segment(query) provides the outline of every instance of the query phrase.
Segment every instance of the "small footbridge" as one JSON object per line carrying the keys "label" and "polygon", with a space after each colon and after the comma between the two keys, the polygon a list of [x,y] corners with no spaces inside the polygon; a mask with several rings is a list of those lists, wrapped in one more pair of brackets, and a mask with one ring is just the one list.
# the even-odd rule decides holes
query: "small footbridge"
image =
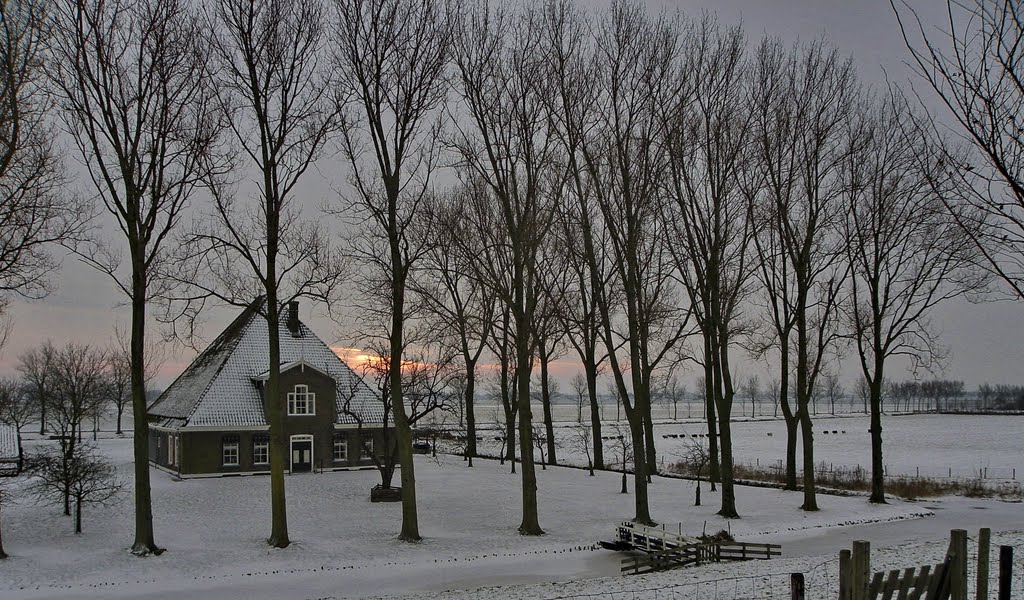
{"label": "small footbridge", "polygon": [[652,527],[637,524],[630,521],[624,521],[617,527],[615,540],[611,542],[602,541],[601,546],[612,550],[637,552],[622,561],[621,574],[637,574],[709,562],[748,560],[760,559],[765,560],[781,556],[782,548],[780,544],[740,542],[729,540],[710,540],[683,536],[679,525],[679,534],[668,530],[664,526]]}

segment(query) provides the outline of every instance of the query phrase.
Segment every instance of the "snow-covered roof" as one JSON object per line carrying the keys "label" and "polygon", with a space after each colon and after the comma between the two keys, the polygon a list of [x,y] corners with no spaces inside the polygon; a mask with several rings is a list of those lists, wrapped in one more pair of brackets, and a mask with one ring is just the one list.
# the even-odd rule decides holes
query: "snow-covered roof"
{"label": "snow-covered roof", "polygon": [[[260,298],[248,306],[149,407],[150,415],[163,419],[164,426],[185,427],[260,427],[267,425],[257,382],[269,369],[269,339],[267,321],[261,313],[264,301]],[[280,330],[281,365],[286,368],[295,364],[305,364],[333,378],[337,389],[337,423],[354,424],[360,419],[366,426],[383,422],[383,406],[369,386],[340,359],[328,346],[300,321],[298,335],[293,335],[287,325],[287,319],[282,315]]]}
{"label": "snow-covered roof", "polygon": [[19,457],[17,432],[13,426],[4,424],[0,424],[0,461],[6,461],[15,460]]}

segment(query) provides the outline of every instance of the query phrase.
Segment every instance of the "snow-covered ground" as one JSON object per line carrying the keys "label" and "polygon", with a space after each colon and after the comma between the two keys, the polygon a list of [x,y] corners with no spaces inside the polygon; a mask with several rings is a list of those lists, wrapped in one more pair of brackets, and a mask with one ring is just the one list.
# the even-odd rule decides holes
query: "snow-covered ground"
{"label": "snow-covered ground", "polygon": [[[368,490],[379,480],[376,471],[298,475],[287,478],[292,547],[282,551],[269,549],[261,542],[269,531],[269,480],[257,477],[178,481],[163,472],[152,470],[157,540],[169,550],[162,557],[137,560],[124,551],[131,539],[131,499],[127,495],[114,507],[86,509],[84,535],[73,536],[71,521],[54,508],[37,506],[14,486],[15,503],[3,511],[5,545],[12,558],[0,564],[0,598],[93,597],[289,597],[312,598],[384,596],[495,598],[615,597],[708,597],[717,589],[724,597],[757,598],[789,588],[788,572],[805,572],[811,597],[832,597],[838,551],[855,539],[869,539],[876,547],[873,566],[878,570],[938,561],[944,551],[949,529],[963,526],[973,537],[982,525],[997,530],[994,542],[1016,544],[1020,563],[1024,505],[958,497],[871,507],[860,497],[821,497],[822,512],[810,514],[798,510],[800,495],[771,489],[739,487],[738,502],[743,519],[727,522],[714,515],[719,497],[704,488],[704,507],[692,508],[693,482],[658,478],[651,487],[651,511],[657,520],[691,533],[729,528],[737,538],[783,543],[786,557],[772,561],[716,565],[637,577],[618,577],[620,554],[591,548],[596,541],[610,538],[616,522],[632,516],[633,496],[618,494],[619,475],[558,468],[538,470],[541,522],[548,534],[539,538],[519,537],[519,478],[494,461],[481,460],[470,470],[455,456],[416,457],[422,544],[398,543],[399,505],[369,503]],[[912,415],[885,418],[886,460],[890,473],[910,474],[967,476],[987,466],[989,478],[1024,468],[1024,447],[1019,443],[1020,417]],[[816,420],[817,459],[847,466],[868,464],[867,421],[863,416]],[[734,426],[736,456],[742,462],[772,464],[784,453],[785,430],[782,421],[738,421]],[[705,432],[700,422],[657,424],[656,438],[660,455],[670,461],[686,436]],[[130,478],[130,439],[105,439],[99,445]],[[561,457],[580,464],[583,459],[563,443]],[[569,438],[571,424],[557,428],[561,439]],[[642,590],[659,589],[660,596]]]}
{"label": "snow-covered ground", "polygon": [[[400,505],[369,503],[369,489],[379,480],[376,471],[296,475],[287,478],[290,532],[294,542],[287,550],[271,550],[262,543],[269,530],[269,480],[261,477],[225,478],[179,481],[160,471],[152,472],[157,541],[169,549],[163,556],[137,560],[126,552],[132,532],[131,499],[126,495],[117,506],[86,509],[83,536],[72,535],[72,522],[53,507],[40,507],[15,488],[15,502],[4,510],[4,543],[11,556],[0,569],[0,597],[173,597],[178,594],[208,597],[337,597],[467,590],[485,586],[576,580],[617,574],[619,555],[590,548],[597,540],[611,538],[615,525],[633,514],[633,495],[619,495],[619,475],[608,472],[589,478],[584,470],[559,468],[538,471],[541,524],[548,533],[540,537],[519,536],[520,479],[493,461],[480,460],[469,470],[458,457],[442,456],[436,461],[422,455],[416,459],[422,544],[405,544],[395,540],[400,520]],[[818,514],[799,511],[800,495],[773,489],[739,488],[738,503],[743,519],[727,522],[714,515],[719,497],[704,490],[704,507],[692,507],[693,482],[658,478],[651,487],[651,509],[656,519],[690,534],[727,528],[739,539],[782,542],[789,556],[827,532],[850,530],[854,523],[888,522],[890,526],[934,512],[922,504],[897,502],[884,506],[870,506],[860,497],[823,497]],[[130,439],[100,440],[100,447],[130,476]],[[834,553],[831,545],[818,541],[822,552]]]}

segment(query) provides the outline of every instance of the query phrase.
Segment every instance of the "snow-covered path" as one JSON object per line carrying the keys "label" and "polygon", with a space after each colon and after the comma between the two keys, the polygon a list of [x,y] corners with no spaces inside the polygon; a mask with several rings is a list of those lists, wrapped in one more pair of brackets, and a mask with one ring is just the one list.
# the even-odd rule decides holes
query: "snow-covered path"
{"label": "snow-covered path", "polygon": [[[58,589],[24,590],[0,597],[35,599],[58,598],[130,598],[163,599],[187,597],[221,598],[227,600],[249,598],[337,598],[373,596],[445,596],[447,590],[459,595],[505,597],[544,597],[544,589],[554,596],[562,587],[537,585],[572,581],[577,594],[587,590],[623,588],[642,579],[617,579],[621,556],[614,552],[567,549],[541,550],[470,559],[457,557],[336,569],[298,569],[237,575],[185,577],[174,581],[156,581]],[[935,513],[933,517],[838,527],[806,529],[772,535],[772,539],[784,544],[786,559],[810,559],[815,564],[832,559],[855,539],[868,539],[876,550],[930,542],[941,543],[950,528],[966,528],[972,535],[982,526],[999,531],[1018,528],[1024,523],[1023,505],[990,500],[947,498],[927,503]],[[734,573],[773,572],[782,568],[777,561],[729,566]],[[704,575],[713,577],[717,566]],[[693,578],[701,573],[691,568]]]}

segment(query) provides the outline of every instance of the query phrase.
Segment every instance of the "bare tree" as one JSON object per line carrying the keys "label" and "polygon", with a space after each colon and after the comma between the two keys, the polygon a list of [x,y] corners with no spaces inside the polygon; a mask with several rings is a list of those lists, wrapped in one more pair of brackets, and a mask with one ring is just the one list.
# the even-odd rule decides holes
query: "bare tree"
{"label": "bare tree", "polygon": [[969,268],[975,258],[971,241],[945,207],[940,194],[956,183],[952,174],[956,169],[941,141],[931,137],[897,89],[861,108],[863,119],[852,136],[859,150],[851,154],[845,167],[850,206],[845,233],[848,242],[847,255],[852,273],[850,301],[845,309],[862,372],[869,388],[871,419],[872,473],[871,502],[885,503],[881,415],[886,363],[893,357],[906,357],[914,368],[929,365],[943,353],[929,324],[929,312],[936,304],[972,289],[980,283]]}
{"label": "bare tree", "polygon": [[[416,353],[405,353],[406,358],[402,370],[403,402],[410,427],[431,414],[449,412],[457,401],[455,391],[457,380],[457,370],[453,368],[454,354],[441,344],[432,344],[428,341],[422,344],[423,351]],[[384,352],[387,347],[375,348],[370,347],[370,351],[380,350],[380,354],[375,354],[363,366],[363,376],[373,381],[383,408],[382,442],[373,452],[363,443],[363,454],[371,458],[381,475],[381,487],[385,490],[391,490],[395,469],[400,460],[399,442],[392,429],[394,410],[394,398],[390,391],[391,380],[389,363],[391,359]],[[341,411],[356,421],[359,438],[365,441],[362,431],[365,425],[364,418],[360,410],[363,399],[359,392],[364,388],[362,382],[354,380],[349,389],[343,391]]]}
{"label": "bare tree", "polygon": [[20,355],[17,369],[25,383],[29,386],[37,408],[40,425],[40,435],[46,434],[48,394],[51,383],[50,378],[54,373],[52,367],[55,351],[53,344],[48,340],[40,346],[27,350]]}
{"label": "bare tree", "polygon": [[63,501],[66,508],[68,496],[74,504],[74,533],[82,534],[83,505],[107,505],[117,497],[127,484],[118,477],[115,467],[97,453],[91,445],[84,444],[75,448],[71,456],[67,457],[55,449],[41,452],[35,459],[38,463],[35,473],[36,477],[33,487],[37,496],[41,501],[57,505]]}
{"label": "bare tree", "polygon": [[129,276],[118,270],[119,253],[105,244],[87,246],[78,252],[84,261],[111,277],[131,302],[131,389],[133,405],[136,521],[133,554],[161,553],[153,535],[148,455],[148,425],[145,380],[146,301],[167,291],[167,243],[202,178],[222,167],[217,142],[223,125],[214,115],[208,56],[196,12],[183,0],[129,2],[125,0],[91,0],[58,3],[53,35],[56,64],[54,74],[63,120],[85,163],[91,183],[124,236],[130,267]]}
{"label": "bare tree", "polygon": [[228,124],[241,158],[254,173],[255,192],[239,202],[234,185],[224,175],[207,178],[213,197],[208,214],[194,226],[179,258],[187,288],[185,308],[180,310],[190,324],[208,298],[243,307],[262,295],[261,313],[268,324],[269,368],[265,392],[270,440],[272,526],[267,544],[281,548],[289,546],[284,475],[287,452],[283,424],[285,408],[280,388],[281,311],[301,297],[329,306],[337,296],[344,265],[320,224],[303,219],[295,194],[296,186],[323,150],[336,121],[336,111],[327,98],[328,78],[321,50],[327,24],[325,11],[318,0],[219,0],[208,7],[207,24],[212,33],[208,40],[214,65],[215,113]]}
{"label": "bare tree", "polygon": [[688,397],[686,384],[680,381],[678,377],[670,373],[663,381],[661,388],[661,392],[665,397],[667,402],[671,404],[673,413],[673,421],[679,421],[679,403],[686,400],[687,408],[687,418],[691,418],[690,405]]}
{"label": "bare tree", "polygon": [[439,117],[445,102],[452,34],[442,0],[337,0],[334,63],[338,75],[333,85],[342,107],[343,153],[351,166],[350,181],[355,194],[351,207],[361,218],[357,228],[356,254],[358,262],[372,265],[386,293],[376,293],[375,300],[390,296],[385,304],[391,317],[388,326],[390,381],[402,482],[403,514],[400,540],[419,541],[411,429],[402,400],[403,337],[407,316],[407,285],[411,270],[426,253],[430,236],[409,232],[427,221],[430,180],[438,161]]}
{"label": "bare tree", "polygon": [[677,455],[682,466],[696,479],[695,496],[695,502],[694,506],[701,506],[701,481],[705,470],[708,466],[710,462],[710,453],[708,447],[703,442],[696,438],[688,438],[684,444],[682,449],[678,451]]}
{"label": "bare tree", "polygon": [[71,343],[54,350],[50,367],[53,371],[47,378],[47,388],[44,393],[50,410],[50,423],[58,439],[59,453],[55,455],[59,463],[60,480],[65,514],[71,515],[72,486],[74,482],[74,462],[78,455],[83,423],[101,408],[107,389],[106,371],[108,358],[103,350],[84,345]]}
{"label": "bare tree", "polygon": [[759,401],[761,393],[760,384],[757,375],[749,375],[744,381],[742,385],[744,396],[749,400],[751,407],[751,417],[756,417],[756,406]]}
{"label": "bare tree", "polygon": [[774,378],[769,381],[766,391],[768,395],[772,398],[774,408],[773,417],[777,419],[780,405],[781,388],[780,379]]}
{"label": "bare tree", "polygon": [[[116,413],[116,435],[122,435],[122,420],[124,409],[131,404],[131,351],[130,338],[123,329],[115,328],[115,342],[108,352],[109,363],[108,374],[109,400],[114,406]],[[145,351],[146,365],[144,371],[144,381],[147,390],[163,363],[164,357],[162,349],[159,345],[148,342]]]}
{"label": "bare tree", "polygon": [[479,260],[473,262],[474,274],[511,314],[510,329],[514,347],[520,454],[522,458],[522,495],[523,517],[518,531],[525,535],[542,535],[537,506],[537,488],[533,454],[530,384],[536,342],[533,330],[538,305],[543,294],[540,272],[540,250],[553,225],[558,184],[553,167],[555,147],[544,86],[540,13],[533,5],[512,13],[509,7],[492,8],[482,1],[466,7],[457,24],[455,60],[459,74],[459,91],[466,118],[457,120],[452,142],[463,177],[484,193],[473,193],[467,209],[477,231],[488,232],[491,239],[481,240],[491,251],[477,254]]}
{"label": "bare tree", "polygon": [[933,28],[926,25],[911,6],[903,0],[891,0],[917,76],[929,87],[947,115],[952,117],[954,129],[973,149],[971,156],[951,156],[950,172],[963,180],[958,193],[950,194],[948,189],[938,195],[982,255],[982,264],[1003,281],[1017,299],[1024,298],[1024,139],[1020,133],[1024,123],[1024,20],[1016,3],[1008,0],[947,0],[946,20]]}
{"label": "bare tree", "polygon": [[[736,391],[730,361],[730,349],[735,346],[734,337],[741,334],[740,305],[751,292],[752,266],[750,245],[753,229],[740,190],[740,170],[749,163],[751,114],[742,93],[748,71],[743,32],[738,28],[724,29],[709,16],[694,24],[686,42],[685,59],[676,71],[678,95],[664,105],[664,143],[668,148],[670,199],[666,206],[671,250],[703,338],[703,356],[709,436],[719,444],[722,493],[720,515],[730,518],[737,517],[732,470],[731,412]],[[715,448],[711,450],[714,471]]]}
{"label": "bare tree", "polygon": [[18,466],[19,472],[23,467],[23,452],[21,436],[21,430],[39,415],[39,405],[36,401],[28,384],[13,378],[0,378],[0,422],[12,426],[15,430],[19,451]]}
{"label": "bare tree", "polygon": [[584,454],[587,459],[587,466],[590,476],[594,476],[595,464],[592,455],[593,450],[595,446],[592,429],[588,424],[584,424],[581,418],[571,430],[569,441],[572,448]]}
{"label": "bare tree", "polygon": [[627,477],[627,473],[630,465],[633,464],[634,470],[636,469],[635,462],[635,456],[633,452],[633,437],[628,428],[624,428],[620,423],[616,423],[611,426],[612,434],[610,444],[615,460],[613,464],[618,466],[621,473],[621,481],[620,494],[628,494]]}
{"label": "bare tree", "polygon": [[[839,293],[849,272],[843,257],[845,201],[841,168],[848,150],[846,132],[857,89],[852,61],[825,47],[822,41],[785,51],[778,40],[768,39],[758,48],[753,95],[756,168],[745,185],[758,233],[754,238],[776,338],[773,342],[781,354],[780,375],[788,389],[788,372],[792,365],[805,466],[813,464],[813,431],[809,407],[828,352],[834,351],[839,336],[838,317]],[[804,510],[817,510],[813,469],[803,469]],[[787,455],[788,475],[794,472],[792,456]],[[784,415],[788,414],[788,400],[783,399]],[[795,442],[789,439],[786,447],[795,449]]]}
{"label": "bare tree", "polygon": [[822,382],[825,394],[829,401],[831,414],[834,416],[836,413],[836,403],[841,399],[844,394],[844,390],[841,382],[838,373],[834,371],[828,371],[824,373]]}
{"label": "bare tree", "polygon": [[57,243],[73,244],[84,233],[92,214],[92,208],[87,202],[67,196],[63,189],[66,183],[55,140],[55,133],[47,115],[52,106],[45,93],[45,73],[52,4],[39,0],[9,0],[0,3],[0,342],[4,338],[6,323],[4,314],[10,292],[29,298],[39,298],[48,291],[48,276],[56,265],[47,247]]}

